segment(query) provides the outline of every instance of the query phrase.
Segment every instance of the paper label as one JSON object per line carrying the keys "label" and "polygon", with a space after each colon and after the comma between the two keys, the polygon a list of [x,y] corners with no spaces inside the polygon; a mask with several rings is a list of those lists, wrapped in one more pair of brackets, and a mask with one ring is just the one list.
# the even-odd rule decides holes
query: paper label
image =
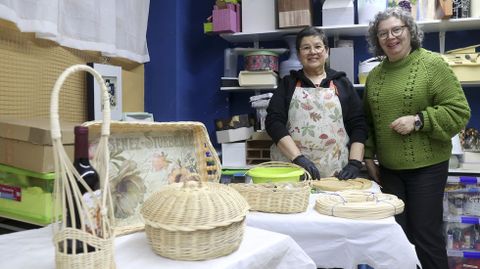
{"label": "paper label", "polygon": [[6,185],[0,184],[0,198],[17,201],[21,202],[21,188],[19,187]]}

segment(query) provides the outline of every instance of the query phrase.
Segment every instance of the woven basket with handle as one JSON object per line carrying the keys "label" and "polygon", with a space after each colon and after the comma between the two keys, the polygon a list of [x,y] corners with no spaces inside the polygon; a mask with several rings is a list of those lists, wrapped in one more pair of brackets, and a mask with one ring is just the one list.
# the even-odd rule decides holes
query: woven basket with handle
{"label": "woven basket with handle", "polygon": [[142,208],[141,212],[145,222],[145,228],[149,243],[157,254],[169,258],[179,260],[205,260],[227,255],[238,249],[243,237],[245,217],[249,210],[247,202],[239,193],[223,184],[208,182],[202,182],[197,175],[193,174],[183,183],[177,183],[165,186],[159,191],[146,200]]}
{"label": "woven basket with handle", "polygon": [[[109,159],[108,144],[110,117],[110,112],[107,89],[101,75],[91,67],[84,65],[75,65],[66,69],[59,77],[54,86],[51,98],[51,131],[55,165],[54,206],[54,218],[53,228],[56,268],[80,269],[115,268],[114,257],[114,251],[113,210],[108,181],[108,163]],[[83,71],[92,74],[101,87],[103,95],[101,99],[104,103],[103,120],[100,142],[92,164],[98,172],[100,181],[100,194],[95,194],[78,173],[68,156],[62,144],[58,110],[59,96],[62,85],[70,74]],[[71,223],[81,223],[81,228],[67,227],[67,207],[70,212],[74,212],[74,206],[78,211],[79,220],[75,219],[75,214],[70,214]],[[84,249],[84,253],[76,253],[75,246],[71,251],[67,250],[67,242],[71,242],[72,246],[76,245],[79,240]],[[78,184],[86,188],[90,198],[88,202],[82,196]],[[93,247],[93,251],[86,250]]]}
{"label": "woven basket with handle", "polygon": [[[239,192],[247,201],[251,210],[256,211],[275,213],[298,213],[306,211],[307,207],[308,207],[311,190],[309,183],[311,180],[311,175],[306,171],[304,172],[305,181],[299,182],[276,182],[268,183],[246,184],[241,183],[235,184],[228,184],[233,188]],[[283,162],[265,162],[254,167],[294,167],[304,169],[299,166],[291,163]]]}

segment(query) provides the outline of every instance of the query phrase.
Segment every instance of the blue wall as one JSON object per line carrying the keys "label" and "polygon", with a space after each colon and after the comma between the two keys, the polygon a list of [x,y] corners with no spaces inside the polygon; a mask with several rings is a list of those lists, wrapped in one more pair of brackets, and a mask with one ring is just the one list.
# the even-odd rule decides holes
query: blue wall
{"label": "blue wall", "polygon": [[[254,112],[249,106],[248,99],[253,93],[226,93],[220,91],[220,78],[223,74],[223,50],[228,47],[239,46],[247,47],[253,44],[230,44],[218,36],[203,34],[203,22],[210,15],[214,1],[177,0],[179,1],[151,1],[147,35],[147,39],[151,61],[145,65],[145,110],[153,113],[156,121],[170,121],[191,120],[203,122],[207,126],[211,139],[215,144],[214,126],[213,119],[229,117],[229,115]],[[477,44],[480,44],[480,30],[475,31],[447,32],[446,37],[446,50]],[[472,117],[470,126],[480,129],[480,87],[466,87],[465,92],[472,108]],[[370,58],[364,37],[342,37],[342,39],[353,39],[355,43],[355,75],[358,71],[357,66],[359,61]],[[425,35],[424,48],[439,52],[437,32]],[[259,44],[265,47],[287,47],[283,42],[271,42]]]}

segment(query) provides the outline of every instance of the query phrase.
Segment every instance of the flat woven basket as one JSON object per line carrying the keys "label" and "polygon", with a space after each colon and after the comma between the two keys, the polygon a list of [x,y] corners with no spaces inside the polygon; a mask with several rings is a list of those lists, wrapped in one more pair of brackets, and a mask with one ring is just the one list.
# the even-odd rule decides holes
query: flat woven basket
{"label": "flat woven basket", "polygon": [[169,258],[179,260],[205,260],[227,255],[237,250],[243,238],[245,217],[249,210],[247,202],[239,193],[225,185],[211,182],[193,181],[196,176],[191,176],[186,182],[172,184],[164,187],[148,199],[142,207],[141,212],[145,222],[145,230],[150,244],[156,254]]}
{"label": "flat woven basket", "polygon": [[355,190],[344,191],[325,193],[321,193],[316,201],[314,209],[321,214],[338,217],[353,219],[363,219],[367,220],[372,219],[380,219],[389,217],[403,212],[404,208],[404,203],[397,196],[389,194],[377,193]]}
{"label": "flat woven basket", "polygon": [[319,180],[313,180],[311,183],[313,188],[322,191],[333,191],[354,190],[363,190],[371,188],[372,184],[370,180],[363,178],[358,178],[346,180],[340,180],[334,177],[327,178],[323,178]]}
{"label": "flat woven basket", "polygon": [[[202,181],[219,182],[221,171],[220,161],[216,152],[210,141],[205,125],[200,122],[125,122],[111,121],[110,126],[111,133],[109,142],[111,150],[109,167],[110,173],[110,187],[113,200],[116,224],[115,231],[117,236],[131,233],[143,230],[145,226],[141,217],[140,210],[143,202],[147,199],[161,187],[168,184],[181,182],[192,173],[199,174]],[[91,143],[94,146],[101,131],[101,123],[96,121],[83,124],[89,127]]]}
{"label": "flat woven basket", "polygon": [[[93,269],[102,268],[115,268],[114,257],[114,249],[113,210],[108,181],[108,168],[109,155],[108,146],[110,114],[107,89],[101,75],[89,66],[83,65],[75,65],[66,69],[59,77],[54,86],[51,98],[51,131],[55,165],[54,208],[53,238],[55,250],[55,258],[56,268],[80,269],[89,268]],[[104,108],[103,115],[104,121],[102,125],[101,138],[96,154],[92,164],[96,169],[99,175],[101,191],[99,195],[93,193],[74,167],[65,150],[61,141],[61,135],[58,110],[59,95],[62,85],[69,75],[81,71],[90,72],[102,88]],[[79,220],[76,220],[75,214],[70,214],[71,223],[81,223],[81,228],[67,227],[67,207],[72,213],[75,205],[79,213]],[[77,184],[82,184],[88,191],[90,202],[85,202]],[[70,251],[67,250],[67,242],[77,246],[77,242],[83,246],[84,253],[76,253],[76,247]],[[93,247],[93,251],[86,250]]]}
{"label": "flat woven basket", "polygon": [[[305,181],[299,182],[285,182],[246,184],[242,183],[228,185],[238,191],[247,201],[250,207],[250,210],[257,211],[275,213],[298,213],[306,211],[309,203],[309,199],[311,191],[310,182],[310,177],[309,173],[305,171]],[[255,167],[292,167],[301,168],[301,167],[291,163],[283,162],[266,162]]]}

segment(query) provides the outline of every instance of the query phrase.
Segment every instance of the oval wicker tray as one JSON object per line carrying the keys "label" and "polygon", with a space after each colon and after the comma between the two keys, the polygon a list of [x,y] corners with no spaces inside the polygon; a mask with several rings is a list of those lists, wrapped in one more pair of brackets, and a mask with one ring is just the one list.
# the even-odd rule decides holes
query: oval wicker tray
{"label": "oval wicker tray", "polygon": [[365,190],[371,188],[372,184],[370,180],[363,178],[358,178],[346,180],[340,180],[334,177],[324,178],[317,180],[311,182],[313,188],[323,191],[331,191],[354,190]]}
{"label": "oval wicker tray", "polygon": [[[180,182],[191,173],[198,173],[203,181],[218,182],[221,174],[220,162],[217,154],[209,139],[208,133],[203,123],[197,122],[123,122],[113,121],[110,125],[111,132],[109,141],[110,153],[110,161],[109,165],[111,190],[114,206],[116,225],[116,234],[121,235],[143,230],[144,224],[141,218],[140,207],[144,201],[163,186],[171,183]],[[90,142],[93,148],[97,145],[101,124],[97,121],[84,123],[89,127],[90,134]]]}

